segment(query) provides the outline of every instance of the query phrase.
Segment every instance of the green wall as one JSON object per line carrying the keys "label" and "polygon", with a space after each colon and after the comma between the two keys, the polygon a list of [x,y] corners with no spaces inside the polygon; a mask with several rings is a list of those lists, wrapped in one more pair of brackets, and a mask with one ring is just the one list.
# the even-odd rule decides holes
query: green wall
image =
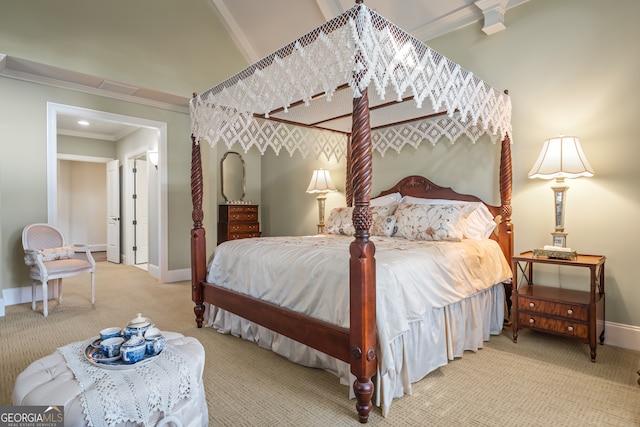
{"label": "green wall", "polygon": [[[568,245],[583,253],[606,255],[606,321],[640,327],[640,293],[634,267],[640,233],[640,170],[635,163],[640,154],[640,146],[637,142],[637,116],[640,109],[640,57],[637,45],[640,34],[636,21],[640,13],[640,3],[635,0],[604,2],[597,0],[532,0],[506,12],[506,30],[490,36],[483,34],[480,22],[427,43],[495,87],[509,90],[513,104],[513,221],[515,228],[515,248],[517,253],[552,243],[550,232],[554,230],[553,195],[549,181],[528,179],[527,174],[538,155],[544,140],[562,133],[579,136],[588,159],[595,170],[595,177],[568,180],[565,226],[568,236]],[[478,194],[487,201],[498,202],[497,172],[499,147],[482,140],[475,145],[461,140],[452,146],[446,141],[432,147],[427,141],[416,150],[410,147],[400,152],[374,156],[373,194],[394,184],[400,177],[411,174],[423,174],[439,185],[449,186],[460,192]],[[263,228],[271,234],[310,234],[315,232],[317,206],[314,196],[304,193],[313,170],[318,167],[329,169],[341,193],[328,194],[327,216],[331,206],[344,205],[344,166],[314,159],[269,154],[263,157],[262,176]],[[588,289],[588,271],[542,269],[539,279],[564,287]]]}

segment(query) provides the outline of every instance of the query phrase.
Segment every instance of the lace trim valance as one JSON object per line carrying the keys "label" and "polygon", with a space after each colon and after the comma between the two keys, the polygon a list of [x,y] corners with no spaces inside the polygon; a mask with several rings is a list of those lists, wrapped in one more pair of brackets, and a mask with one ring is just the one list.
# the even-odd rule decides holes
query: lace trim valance
{"label": "lace trim valance", "polygon": [[[395,126],[387,122],[380,123],[380,129],[372,116],[371,124],[374,148],[383,154],[389,148],[398,149],[407,144],[414,146],[425,138],[434,144],[442,133],[452,142],[465,134],[475,141],[482,133],[503,139],[511,130],[511,101],[507,95],[491,87],[468,71],[444,57],[362,4],[358,5],[195,98],[191,102],[192,133],[198,141],[203,139],[213,145],[222,140],[228,147],[238,142],[246,149],[256,146],[263,154],[268,146],[278,153],[284,148],[290,155],[297,151],[305,156],[309,153],[339,158],[344,155],[346,136],[326,130],[318,130],[284,124],[294,122],[286,116],[291,109],[307,109],[304,113],[295,113],[296,123],[349,133],[350,126],[334,124],[336,117],[314,117],[313,102],[332,102],[336,91],[348,84],[354,98],[360,97],[364,88],[369,88],[369,97],[384,100],[388,91],[394,92],[396,101],[409,101],[419,110],[428,99],[430,106],[423,116],[446,111],[445,116]],[[336,104],[334,110],[339,113],[350,107],[341,106]]]}

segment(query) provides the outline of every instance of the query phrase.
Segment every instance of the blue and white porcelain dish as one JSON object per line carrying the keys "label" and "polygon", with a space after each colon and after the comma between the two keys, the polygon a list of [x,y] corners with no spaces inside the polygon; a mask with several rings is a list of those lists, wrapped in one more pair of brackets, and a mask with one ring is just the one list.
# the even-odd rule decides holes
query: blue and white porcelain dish
{"label": "blue and white porcelain dish", "polygon": [[117,358],[120,354],[121,350],[121,346],[122,346],[125,340],[121,337],[113,337],[101,341],[100,347],[103,354],[106,358]]}
{"label": "blue and white porcelain dish", "polygon": [[99,335],[101,340],[105,340],[110,338],[123,336],[122,335],[122,329],[118,327],[110,327],[104,329],[100,331]]}
{"label": "blue and white porcelain dish", "polygon": [[156,328],[151,328],[144,334],[146,345],[146,354],[153,356],[157,355],[163,350],[165,341],[165,337],[162,335],[160,330]]}
{"label": "blue and white porcelain dish", "polygon": [[154,326],[152,322],[147,318],[142,317],[142,313],[137,313],[137,317],[131,320],[124,329],[124,336],[125,340],[129,340],[132,337],[138,335],[143,335],[150,328]]}
{"label": "blue and white porcelain dish", "polygon": [[146,341],[142,335],[137,335],[130,338],[130,339],[123,343],[120,349],[120,354],[121,358],[125,363],[132,364],[138,362],[144,358],[146,351]]}

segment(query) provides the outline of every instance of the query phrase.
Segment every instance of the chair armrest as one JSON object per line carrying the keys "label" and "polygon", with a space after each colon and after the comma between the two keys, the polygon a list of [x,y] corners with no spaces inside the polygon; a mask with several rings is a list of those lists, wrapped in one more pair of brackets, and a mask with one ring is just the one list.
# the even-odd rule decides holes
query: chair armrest
{"label": "chair armrest", "polygon": [[94,266],[95,266],[95,261],[92,255],[90,245],[85,244],[81,243],[74,243],[73,246],[75,250],[76,253],[85,253],[88,261]]}
{"label": "chair armrest", "polygon": [[42,271],[46,271],[44,264],[42,253],[40,250],[28,249],[24,249],[25,255],[24,259],[27,266],[32,267],[36,266]]}

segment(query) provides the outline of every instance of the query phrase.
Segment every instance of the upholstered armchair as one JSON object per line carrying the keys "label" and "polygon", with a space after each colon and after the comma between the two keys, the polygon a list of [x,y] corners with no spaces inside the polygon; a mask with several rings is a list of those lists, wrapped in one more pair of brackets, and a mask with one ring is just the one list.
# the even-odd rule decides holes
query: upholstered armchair
{"label": "upholstered armchair", "polygon": [[36,287],[38,282],[42,284],[43,304],[43,311],[45,318],[48,314],[48,281],[58,285],[58,302],[62,302],[62,278],[85,273],[91,273],[91,303],[95,304],[94,280],[95,262],[88,245],[78,245],[66,246],[64,236],[57,228],[48,224],[38,223],[26,226],[23,230],[22,240],[25,257],[25,262],[29,269],[29,273],[32,280],[32,309],[36,310]]}

